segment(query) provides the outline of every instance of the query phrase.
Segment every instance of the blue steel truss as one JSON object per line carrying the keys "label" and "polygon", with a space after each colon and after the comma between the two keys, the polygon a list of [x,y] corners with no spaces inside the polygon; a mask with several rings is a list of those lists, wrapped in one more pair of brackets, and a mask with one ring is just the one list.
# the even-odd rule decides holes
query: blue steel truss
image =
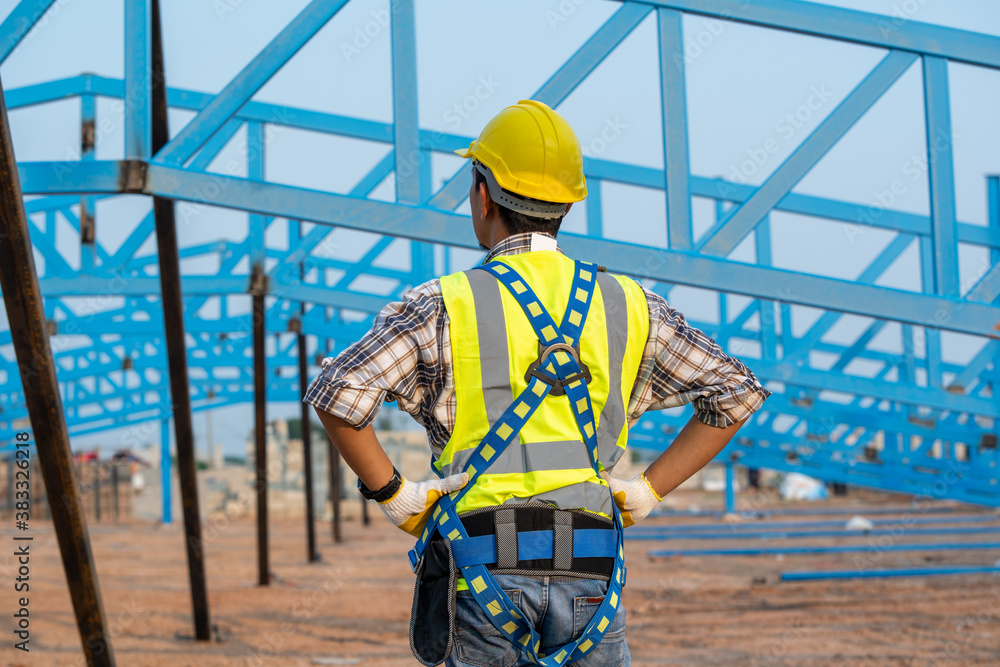
{"label": "blue steel truss", "polygon": [[[625,2],[533,95],[557,108],[642,21],[655,20],[658,29],[664,170],[600,159],[587,159],[587,234],[560,234],[566,252],[638,278],[666,297],[677,284],[714,291],[720,317],[695,323],[727,347],[735,347],[775,394],[719,458],[755,467],[803,471],[825,479],[1000,506],[996,383],[1000,377],[1000,179],[986,174],[990,222],[986,227],[957,220],[953,158],[949,150],[929,157],[930,216],[886,209],[877,219],[853,203],[791,192],[793,188],[911,66],[922,70],[927,143],[951,133],[948,61],[1000,69],[1000,38],[905,20],[859,12],[792,0],[636,0]],[[346,4],[348,0],[314,0],[217,94],[168,88],[168,105],[195,115],[158,154],[151,155],[150,53],[150,0],[125,0],[125,80],[86,74],[6,91],[11,111],[73,97],[81,99],[80,160],[19,164],[30,221],[70,432],[77,435],[135,424],[135,440],[150,435],[139,427],[170,418],[170,404],[155,254],[138,254],[154,232],[152,213],[139,220],[95,220],[96,202],[121,195],[152,195],[249,213],[246,239],[182,247],[181,258],[219,267],[214,272],[183,272],[193,409],[252,402],[253,390],[250,320],[244,303],[255,267],[267,276],[268,398],[274,402],[298,400],[295,331],[307,333],[316,361],[360,337],[382,305],[434,275],[467,267],[452,265],[449,247],[477,248],[468,217],[455,212],[468,192],[468,169],[459,169],[436,190],[431,184],[431,155],[467,146],[471,137],[422,129],[417,109],[416,40],[413,0],[394,0],[391,24],[393,123],[253,101],[254,94]],[[882,48],[884,58],[759,187],[690,173],[685,88],[683,13]],[[896,237],[854,281],[774,268],[769,215],[773,210],[892,232]],[[264,173],[265,131],[278,126],[382,143],[389,152],[347,192],[335,193],[269,181]],[[607,182],[663,191],[667,210],[667,248],[612,241],[603,234],[600,193]],[[0,446],[28,422],[7,330],[0,335]],[[126,99],[124,160],[97,160],[92,149],[98,98]],[[0,26],[0,64],[54,1],[22,0]],[[676,410],[646,415],[634,429],[633,445],[661,450],[691,413]],[[880,287],[877,280],[914,243],[921,254],[922,291]],[[248,135],[247,178],[210,172],[210,163],[243,127]],[[941,331],[963,332],[987,342],[964,368],[942,360]],[[958,243],[988,249],[989,270],[964,290],[959,280]],[[346,230],[368,231],[380,239],[346,260],[318,251]],[[847,345],[825,337],[846,313],[873,319],[867,329]],[[716,223],[697,237],[692,226],[692,197],[715,201]],[[800,337],[791,332],[791,305],[823,309],[823,315]],[[396,239],[410,240],[410,266],[388,269],[379,259]],[[95,225],[127,226],[128,238],[112,253],[96,240]],[[898,324],[898,354],[870,344],[889,324]],[[80,247],[78,258],[60,250],[58,220],[67,223]],[[755,264],[727,258],[746,238],[754,239]],[[372,190],[394,175],[395,202],[371,198]],[[384,293],[365,292],[351,286],[361,277],[380,279]],[[286,248],[265,242],[271,228],[288,231]],[[876,370],[865,374],[851,370],[857,360]],[[734,294],[751,300],[737,312]]]}

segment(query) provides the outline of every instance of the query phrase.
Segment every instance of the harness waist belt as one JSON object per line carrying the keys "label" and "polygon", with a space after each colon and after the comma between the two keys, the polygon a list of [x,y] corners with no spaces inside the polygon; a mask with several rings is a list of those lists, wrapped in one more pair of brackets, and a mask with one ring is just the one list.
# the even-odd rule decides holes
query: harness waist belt
{"label": "harness waist belt", "polygon": [[[614,560],[617,538],[613,531],[599,530],[576,530],[573,536],[573,552],[575,558],[604,558]],[[495,536],[482,536],[453,543],[453,554],[459,567],[482,564],[487,565],[496,564],[497,557]],[[533,531],[518,534],[518,547],[520,560],[544,560],[553,558],[553,531]]]}
{"label": "harness waist belt", "polygon": [[613,525],[602,518],[581,512],[557,510],[546,507],[522,507],[518,508],[502,508],[485,512],[478,512],[460,517],[470,536],[452,543],[453,555],[457,566],[485,565],[488,570],[558,572],[609,576],[613,573],[618,537]]}

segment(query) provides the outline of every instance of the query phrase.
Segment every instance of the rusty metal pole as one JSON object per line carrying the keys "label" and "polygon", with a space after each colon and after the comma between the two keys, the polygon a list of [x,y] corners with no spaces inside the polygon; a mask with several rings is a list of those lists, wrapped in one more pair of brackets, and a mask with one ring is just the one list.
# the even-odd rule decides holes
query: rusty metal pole
{"label": "rusty metal pole", "polygon": [[329,451],[328,457],[329,461],[330,490],[332,511],[332,535],[335,542],[339,544],[342,540],[341,527],[341,476],[340,457],[339,452],[334,445],[331,439],[327,439]]}
{"label": "rusty metal pole", "polygon": [[117,524],[119,520],[119,513],[120,509],[119,504],[119,475],[118,464],[113,462],[111,470],[111,482],[113,490],[112,502],[113,516],[114,522]]}
{"label": "rusty metal pole", "polygon": [[[184,324],[183,300],[174,205],[172,200],[155,197],[153,203],[158,253],[160,280],[177,453],[177,468],[181,491],[188,566],[196,639],[207,642],[211,637],[198,498]],[[152,27],[152,153],[156,153],[168,142],[167,103],[159,2],[152,0]]]}
{"label": "rusty metal pole", "polygon": [[[307,542],[307,557],[309,562],[316,562],[320,560],[316,548],[313,485],[313,472],[312,449],[310,415],[310,406],[302,401],[300,404],[304,471],[305,476],[306,516]],[[297,336],[300,386],[301,395],[304,399],[308,384],[308,361],[306,345],[306,337],[302,330],[303,324],[301,318],[304,314],[305,308],[303,303],[301,310],[299,329]]]}
{"label": "rusty metal pole", "polygon": [[268,557],[267,459],[266,444],[266,359],[265,322],[266,315],[263,291],[257,288],[253,295],[253,342],[255,421],[255,452],[257,509],[258,585],[267,586],[270,582],[270,575]]}
{"label": "rusty metal pole", "polygon": [[87,664],[96,667],[112,667],[115,663],[86,524],[79,502],[78,481],[74,474],[68,433],[46,324],[42,297],[37,276],[2,87],[0,82],[0,284],[32,429],[32,433],[46,488],[61,494],[62,502],[51,503],[52,517]]}
{"label": "rusty metal pole", "polygon": [[101,462],[99,458],[99,454],[95,449],[95,458],[93,462],[94,470],[94,478],[93,485],[95,509],[95,518],[97,523],[100,523],[101,519],[101,492],[102,488],[101,481]]}

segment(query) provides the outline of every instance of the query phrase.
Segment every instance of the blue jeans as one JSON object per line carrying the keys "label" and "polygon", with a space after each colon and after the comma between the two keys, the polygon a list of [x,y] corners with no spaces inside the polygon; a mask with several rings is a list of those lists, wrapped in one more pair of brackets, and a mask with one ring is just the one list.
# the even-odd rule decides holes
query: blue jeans
{"label": "blue jeans", "polygon": [[[532,577],[517,575],[496,575],[497,581],[528,621],[540,634],[542,641],[540,652],[547,654],[580,636],[599,607],[607,589],[607,581],[566,577]],[[466,590],[457,593],[454,648],[446,663],[446,667],[512,667],[531,664],[519,650],[495,628],[470,592]],[[625,637],[626,615],[624,605],[619,605],[617,613],[600,644],[590,650],[583,659],[571,664],[577,667],[630,667],[631,661]]]}

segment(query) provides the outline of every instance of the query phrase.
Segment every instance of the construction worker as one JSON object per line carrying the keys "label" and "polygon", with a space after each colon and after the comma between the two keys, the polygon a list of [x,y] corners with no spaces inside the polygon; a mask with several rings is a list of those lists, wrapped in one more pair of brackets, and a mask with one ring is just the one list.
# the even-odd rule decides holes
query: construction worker
{"label": "construction worker", "polygon": [[[645,518],[661,499],[711,460],[769,395],[750,371],[656,295],[629,278],[606,273],[603,267],[565,257],[555,239],[563,216],[587,195],[579,141],[564,118],[541,102],[526,100],[502,110],[460,156],[472,158],[471,215],[477,239],[488,254],[481,266],[421,284],[381,311],[369,333],[325,364],[306,395],[347,464],[358,474],[361,493],[377,503],[394,524],[419,539],[409,558],[418,577],[411,621],[411,648],[421,664],[508,666],[529,664],[599,666],[630,665],[621,593],[625,580],[621,530]],[[427,430],[436,479],[418,482],[401,477],[385,454],[371,426],[382,402],[392,399]],[[646,411],[693,403],[696,413],[665,452],[642,473],[628,481],[609,476],[626,448],[629,427]]]}

